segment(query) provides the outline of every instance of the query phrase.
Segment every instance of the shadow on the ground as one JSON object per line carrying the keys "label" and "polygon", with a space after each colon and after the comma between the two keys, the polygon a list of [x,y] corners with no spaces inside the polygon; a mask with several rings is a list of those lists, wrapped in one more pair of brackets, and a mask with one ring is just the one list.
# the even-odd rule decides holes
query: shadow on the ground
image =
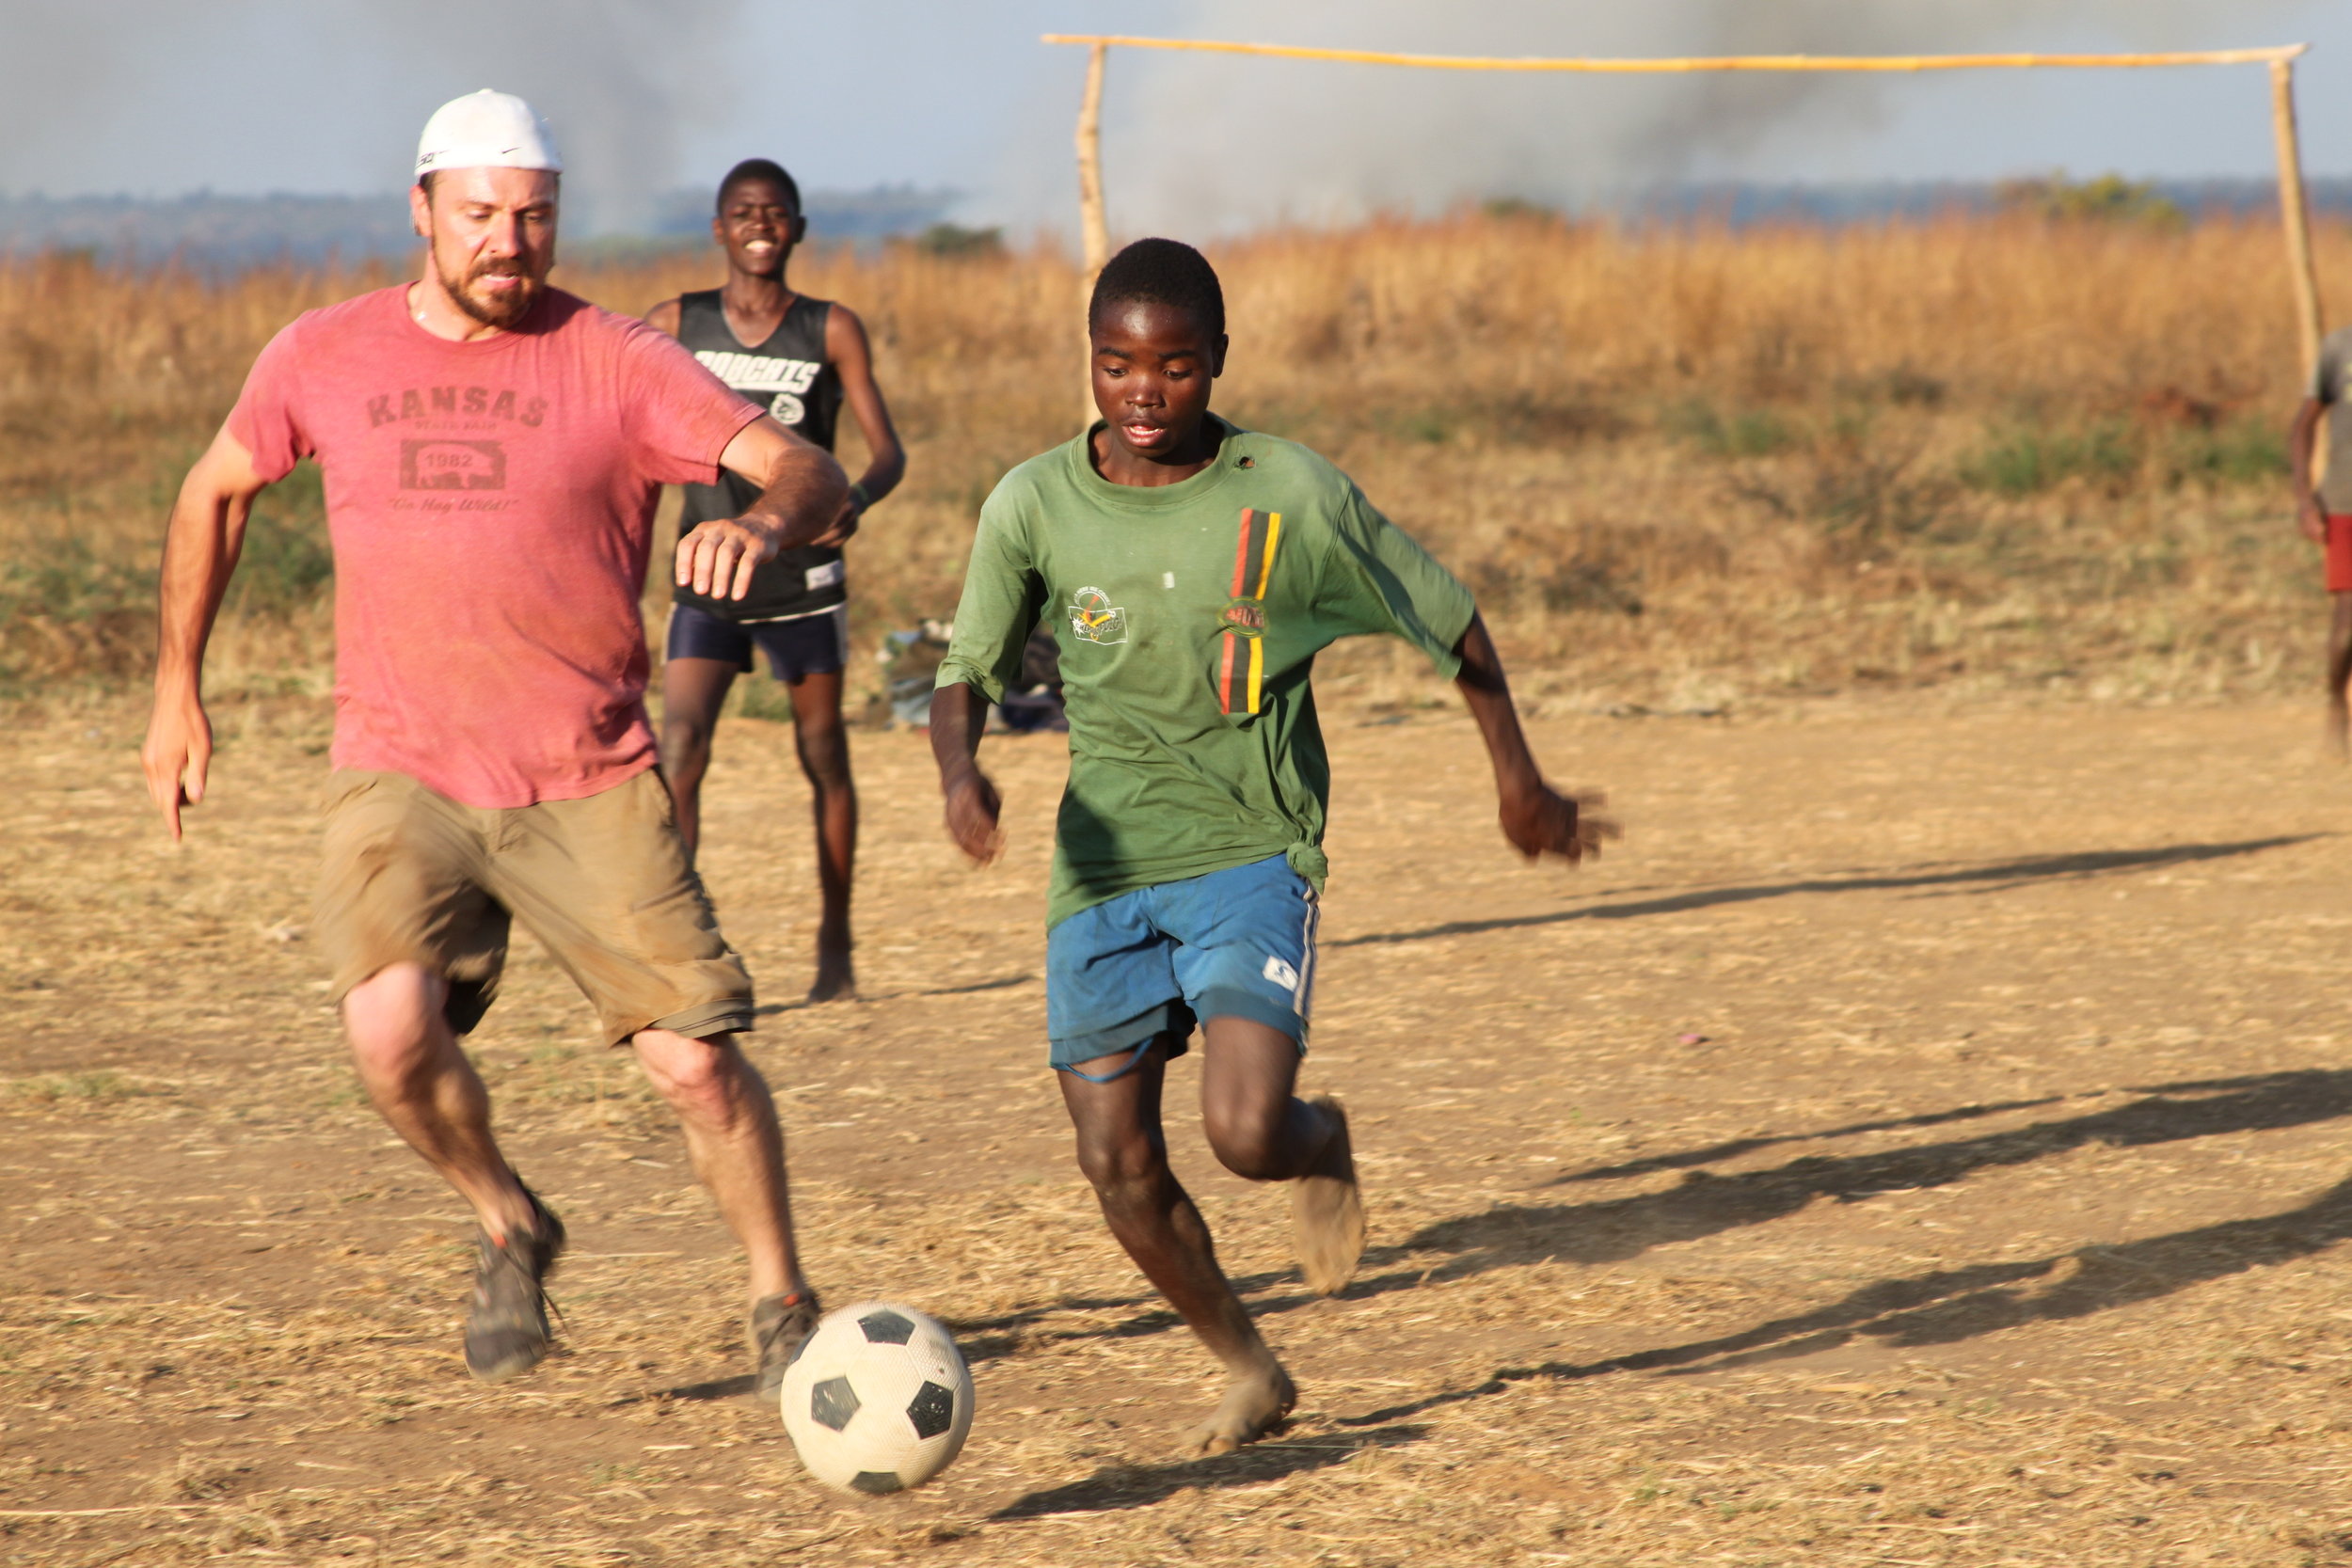
{"label": "shadow on the ground", "polygon": [[1262,1442],[1226,1455],[1154,1465],[1110,1465],[1083,1481],[1026,1494],[989,1515],[992,1519],[1009,1520],[1055,1514],[1147,1507],[1185,1490],[1248,1485],[1340,1465],[1365,1449],[1397,1448],[1421,1440],[1428,1429],[1419,1425],[1389,1425],[1376,1431],[1319,1434]]}
{"label": "shadow on the ground", "polygon": [[863,992],[827,1002],[799,1001],[760,1005],[753,1009],[757,1016],[771,1016],[844,1003],[878,1003],[914,997],[942,997],[972,994],[1012,989],[1030,983],[1037,976],[1025,973],[964,985],[927,989],[896,990],[885,992]]}
{"label": "shadow on the ground", "polygon": [[1875,1282],[1833,1304],[1760,1323],[1737,1333],[1594,1361],[1499,1369],[1486,1382],[1338,1421],[1341,1426],[1375,1427],[1429,1410],[1498,1393],[1514,1382],[1575,1380],[1613,1372],[1653,1370],[1684,1376],[1816,1354],[1867,1337],[1898,1348],[1947,1344],[2039,1322],[2077,1318],[2161,1297],[2232,1275],[2312,1256],[2352,1237],[2352,1180],[2346,1180],[2296,1209],[2271,1215],[2209,1225],[2125,1243],[2090,1245],[2031,1259],[1982,1264]]}
{"label": "shadow on the ground", "polygon": [[660,1391],[659,1398],[692,1402],[711,1402],[734,1400],[754,1400],[756,1390],[756,1377],[753,1374],[741,1374],[723,1378],[673,1387]]}
{"label": "shadow on the ground", "polygon": [[2128,1148],[2328,1120],[2352,1113],[2352,1069],[2303,1069],[2145,1086],[2137,1099],[2110,1108],[1964,1138],[1840,1157],[1808,1155],[1765,1169],[1724,1175],[1692,1169],[1673,1188],[1595,1203],[1499,1206],[1486,1213],[1438,1222],[1392,1247],[1367,1252],[1372,1267],[1441,1253],[1452,1255],[1433,1271],[1433,1277],[1460,1277],[1505,1264],[1549,1258],[1589,1264],[1621,1260],[1652,1248],[1778,1218],[1824,1196],[1855,1203],[1885,1193],[1947,1185],[1979,1170],[2021,1164],[2091,1145]]}
{"label": "shadow on the ground", "polygon": [[[2352,1237],[2352,1179],[2296,1209],[2275,1215],[2211,1225],[2123,1244],[2087,1246],[2037,1259],[1978,1265],[1873,1283],[1836,1303],[1726,1335],[1597,1360],[1501,1368],[1481,1384],[1336,1420],[1359,1435],[1351,1442],[1337,1434],[1263,1444],[1233,1455],[1152,1466],[1115,1466],[1079,1482],[1026,1495],[991,1516],[998,1520],[1148,1506],[1185,1489],[1242,1485],[1339,1464],[1365,1449],[1403,1447],[1425,1437],[1428,1429],[1407,1418],[1502,1392],[1514,1383],[1575,1381],[1612,1373],[1647,1371],[1689,1375],[1836,1349],[1861,1337],[1905,1348],[1947,1343],[2042,1321],[2075,1318],[2155,1298],[2237,1273],[2307,1257]],[[1170,1314],[1149,1314],[1171,1326]]]}
{"label": "shadow on the ground", "polygon": [[1947,1110],[1856,1123],[1828,1130],[1750,1136],[1702,1148],[1567,1173],[1553,1179],[1548,1185],[1620,1179],[1714,1163],[1767,1148],[1792,1143],[1825,1141],[1872,1132],[1934,1126],[2062,1102],[2066,1096],[2053,1095],[2020,1101],[1971,1104]]}
{"label": "shadow on the ground", "polygon": [[[2110,1108],[1970,1137],[1841,1157],[1808,1155],[1770,1168],[1724,1176],[1695,1169],[1666,1190],[1581,1204],[1508,1205],[1428,1226],[1400,1243],[1366,1250],[1365,1274],[1342,1294],[1361,1299],[1552,1259],[1588,1265],[1626,1260],[1652,1248],[1781,1218],[1824,1196],[1857,1203],[1888,1193],[1951,1184],[1979,1170],[2021,1164],[2092,1145],[2124,1148],[2309,1124],[2352,1114],[2352,1069],[2303,1069],[2143,1086],[2139,1098]],[[1115,1324],[1035,1335],[1043,1341],[1138,1337],[1181,1326],[1181,1320],[1148,1294],[1113,1298],[1071,1298],[956,1326],[986,1337],[967,1343],[966,1355],[984,1360],[1012,1353],[1028,1337],[1022,1331],[1061,1314],[1151,1307]],[[1267,1297],[1261,1292],[1297,1281],[1286,1269],[1234,1278],[1257,1317],[1295,1310],[1317,1299],[1300,1291]],[[1931,1125],[1964,1115],[1990,1115],[1994,1107],[1969,1107],[1882,1124],[1893,1127]],[[2047,1259],[2040,1264],[1987,1265],[2025,1279],[2056,1264]],[[2007,1281],[1990,1275],[1947,1288],[1963,1291]]]}
{"label": "shadow on the ground", "polygon": [[1593,904],[1539,914],[1450,922],[1410,930],[1363,934],[1325,942],[1329,947],[1388,944],[1590,920],[1632,919],[1804,894],[1935,889],[1993,893],[2022,885],[2092,877],[2240,856],[2310,842],[2332,834],[2306,833],[2229,842],[2031,857],[1963,867],[1937,862],[1883,873],[1806,879],[1785,882],[1695,890],[1672,895],[1616,903]]}

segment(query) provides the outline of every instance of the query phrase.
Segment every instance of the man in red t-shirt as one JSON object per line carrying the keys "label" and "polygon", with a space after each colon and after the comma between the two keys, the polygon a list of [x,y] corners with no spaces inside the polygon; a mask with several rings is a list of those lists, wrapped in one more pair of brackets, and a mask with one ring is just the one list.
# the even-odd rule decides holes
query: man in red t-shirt
{"label": "man in red t-shirt", "polygon": [[754,1022],[749,976],[723,939],[679,841],[642,699],[649,664],[638,609],[660,486],[739,473],[762,490],[744,515],[697,527],[677,547],[677,581],[740,598],[755,566],[787,547],[834,538],[848,515],[846,479],[833,459],[738,398],[664,334],[551,288],[560,163],[542,125],[522,100],[486,90],[445,104],[426,124],[410,206],[428,252],[421,278],[300,316],[263,350],[224,427],[184,482],[167,529],[154,711],[142,758],[150,788],[176,840],[183,809],[202,800],[213,743],[200,695],[201,658],[256,495],[308,455],[322,464],[336,568],[336,727],[316,925],[359,1075],[385,1118],[472,1204],[481,1224],[466,1360],[485,1380],[529,1370],[550,1347],[542,1282],[564,1245],[564,1227],[509,1166],[491,1135],[487,1092],[458,1042],[492,1000],[512,917],[521,919],[591,999],[608,1044],[628,1043],[681,1119],[693,1162],[749,1255],[754,1344],[762,1384],[771,1386],[817,1316],[793,1247],[780,1132],[768,1089],[733,1037]]}

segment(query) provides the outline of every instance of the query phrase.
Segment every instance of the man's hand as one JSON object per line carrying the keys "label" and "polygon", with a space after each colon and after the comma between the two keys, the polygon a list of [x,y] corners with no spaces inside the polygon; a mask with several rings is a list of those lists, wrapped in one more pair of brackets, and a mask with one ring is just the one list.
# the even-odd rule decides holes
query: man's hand
{"label": "man's hand", "polygon": [[976,864],[984,865],[993,861],[1001,851],[1003,841],[999,824],[1001,800],[992,782],[975,766],[958,771],[944,782],[945,821],[949,836]]}
{"label": "man's hand", "polygon": [[199,696],[192,690],[170,697],[159,694],[142,752],[142,764],[151,797],[163,813],[174,843],[183,839],[182,809],[202,801],[213,748],[212,731]]}
{"label": "man's hand", "polygon": [[2327,542],[2328,524],[2324,506],[2316,495],[2312,494],[2302,498],[2297,506],[2297,521],[2301,531],[2311,541],[2324,546]]}
{"label": "man's hand", "polygon": [[776,558],[783,546],[777,526],[768,518],[751,514],[735,519],[713,519],[698,526],[677,541],[675,583],[706,597],[740,600],[748,596],[755,568]]}
{"label": "man's hand", "polygon": [[719,456],[722,467],[763,487],[758,500],[739,517],[704,523],[679,540],[675,581],[707,596],[740,600],[748,595],[753,569],[789,548],[837,542],[854,529],[854,519],[844,517],[850,487],[834,457],[762,414],[740,428]]}
{"label": "man's hand", "polygon": [[1614,820],[1591,815],[1589,808],[1604,805],[1606,797],[1597,791],[1564,795],[1538,780],[1528,787],[1503,795],[1499,815],[1503,834],[1530,863],[1548,853],[1561,855],[1573,865],[1587,858],[1598,859],[1603,841],[1622,836]]}

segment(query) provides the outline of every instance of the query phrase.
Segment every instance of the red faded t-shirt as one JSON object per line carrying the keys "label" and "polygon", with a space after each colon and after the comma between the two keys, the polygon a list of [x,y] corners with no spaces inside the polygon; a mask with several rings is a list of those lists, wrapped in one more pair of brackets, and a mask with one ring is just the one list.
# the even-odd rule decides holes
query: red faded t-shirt
{"label": "red faded t-shirt", "polygon": [[403,773],[469,806],[507,807],[596,795],[652,765],[656,747],[642,702],[649,663],[638,608],[660,484],[714,483],[723,448],[757,413],[664,334],[559,291],[548,291],[521,328],[468,343],[437,338],[408,317],[405,284],[307,313],[278,333],[257,360],[229,423],[263,479],[278,480],[306,454],[320,459],[336,567],[336,767]]}

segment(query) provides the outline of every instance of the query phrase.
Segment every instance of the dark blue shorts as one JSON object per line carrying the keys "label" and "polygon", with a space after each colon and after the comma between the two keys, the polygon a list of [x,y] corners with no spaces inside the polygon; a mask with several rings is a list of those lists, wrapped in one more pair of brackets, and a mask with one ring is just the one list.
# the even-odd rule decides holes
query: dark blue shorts
{"label": "dark blue shorts", "polygon": [[1071,915],[1049,931],[1047,964],[1049,1063],[1065,1071],[1100,1057],[1127,1052],[1131,1061],[1096,1082],[1119,1075],[1141,1058],[1142,1048],[1163,1033],[1174,1036],[1173,1054],[1181,1054],[1196,1019],[1240,1015],[1281,1031],[1306,1048],[1319,911],[1314,888],[1279,855],[1252,863],[1130,892]]}
{"label": "dark blue shorts", "polygon": [[744,673],[752,672],[754,646],[766,653],[774,678],[792,685],[808,676],[842,672],[847,662],[846,605],[786,620],[735,623],[689,605],[673,604],[665,640],[665,659],[706,658],[732,664]]}

